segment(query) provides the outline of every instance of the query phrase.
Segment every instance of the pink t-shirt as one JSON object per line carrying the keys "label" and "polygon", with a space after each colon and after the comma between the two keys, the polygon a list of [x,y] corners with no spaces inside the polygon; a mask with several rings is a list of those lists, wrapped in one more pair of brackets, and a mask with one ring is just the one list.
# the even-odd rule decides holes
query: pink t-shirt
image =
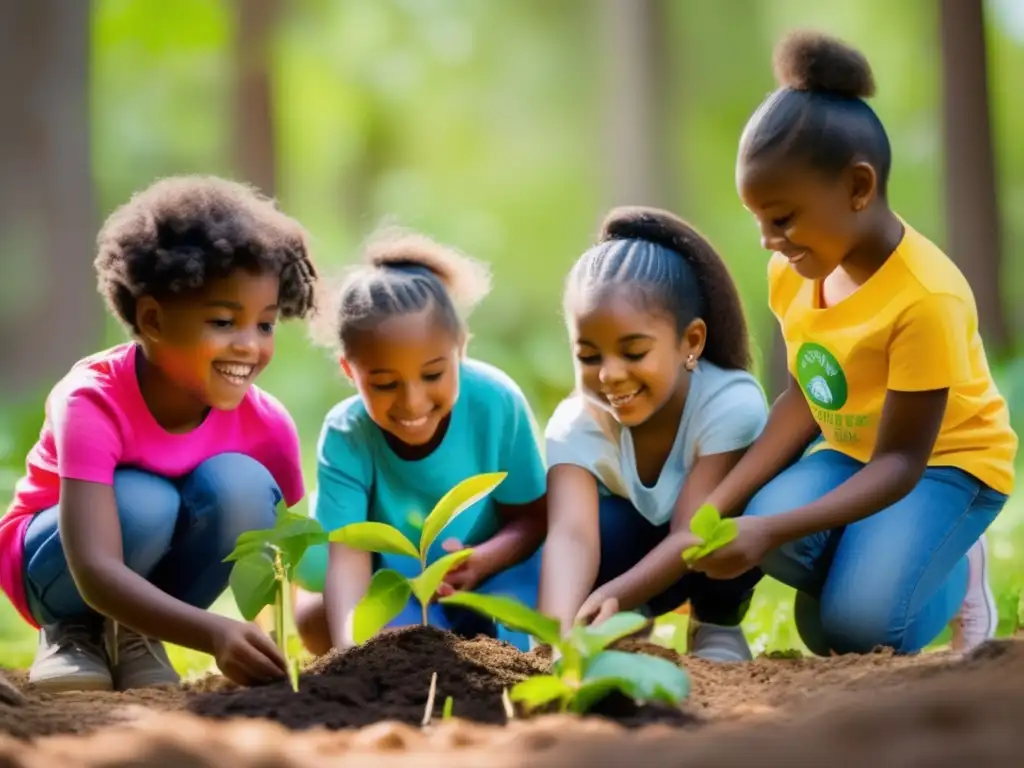
{"label": "pink t-shirt", "polygon": [[61,478],[112,484],[116,467],[127,465],[170,478],[184,477],[209,457],[230,452],[246,454],[265,466],[280,486],[285,502],[291,507],[305,495],[297,430],[288,412],[277,399],[253,385],[238,408],[230,411],[212,410],[202,424],[187,434],[170,434],[157,423],[142,398],[136,375],[136,343],[126,343],[82,359],[51,391],[46,401],[44,422],[39,439],[26,458],[26,474],[17,482],[13,502],[0,522],[0,586],[29,624],[38,626],[28,609],[23,580],[24,534],[34,514],[57,505]]}

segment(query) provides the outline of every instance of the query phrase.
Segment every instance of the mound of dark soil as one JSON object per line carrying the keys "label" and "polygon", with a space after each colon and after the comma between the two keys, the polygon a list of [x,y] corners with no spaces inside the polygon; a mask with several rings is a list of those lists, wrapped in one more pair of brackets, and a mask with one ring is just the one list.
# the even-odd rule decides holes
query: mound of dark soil
{"label": "mound of dark soil", "polygon": [[[186,709],[201,716],[222,719],[236,717],[267,718],[296,730],[321,726],[331,729],[359,727],[385,720],[414,724],[421,723],[427,702],[432,673],[438,673],[433,717],[440,718],[445,697],[452,697],[454,716],[481,723],[500,724],[507,722],[501,693],[529,676],[546,673],[550,665],[541,653],[525,654],[505,643],[484,637],[468,640],[431,627],[415,627],[383,634],[360,647],[321,658],[301,674],[298,694],[285,682],[254,688],[197,695],[189,701]],[[659,722],[682,726],[693,719],[674,707],[647,706],[639,707],[625,697],[609,696],[593,714],[607,717],[629,727]]]}

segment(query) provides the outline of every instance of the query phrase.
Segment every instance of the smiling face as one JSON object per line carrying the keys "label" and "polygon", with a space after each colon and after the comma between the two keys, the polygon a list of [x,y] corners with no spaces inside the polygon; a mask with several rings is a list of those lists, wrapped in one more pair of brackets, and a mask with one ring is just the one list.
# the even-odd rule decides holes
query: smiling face
{"label": "smiling face", "polygon": [[578,390],[626,427],[636,427],[645,422],[677,394],[685,399],[689,378],[684,366],[688,359],[696,360],[702,351],[706,332],[703,320],[694,320],[680,339],[674,320],[666,314],[646,312],[628,291],[620,289],[604,293],[599,301],[591,301],[579,311],[571,313],[570,332],[574,349]]}
{"label": "smiling face", "polygon": [[450,414],[458,396],[460,347],[458,339],[438,324],[429,309],[421,312],[398,315],[384,319],[371,331],[354,332],[346,347],[347,358],[341,362],[345,371],[353,381],[372,419],[379,427],[407,445],[419,447],[430,442],[444,419]]}
{"label": "smiling face", "polygon": [[835,178],[829,178],[796,164],[784,166],[770,158],[748,162],[741,158],[737,168],[737,188],[744,205],[754,216],[760,229],[762,247],[785,256],[800,275],[808,279],[824,279],[852,253],[864,235],[865,217],[859,215],[877,197],[874,170],[866,164],[857,164]]}
{"label": "smiling face", "polygon": [[162,301],[146,296],[139,299],[137,310],[137,324],[146,355],[160,374],[155,398],[169,405],[169,410],[188,411],[187,401],[192,400],[197,407],[231,410],[240,404],[257,376],[266,366],[274,354],[274,330],[278,315],[279,280],[276,275],[249,272],[241,269],[224,278],[209,280],[200,292]]}

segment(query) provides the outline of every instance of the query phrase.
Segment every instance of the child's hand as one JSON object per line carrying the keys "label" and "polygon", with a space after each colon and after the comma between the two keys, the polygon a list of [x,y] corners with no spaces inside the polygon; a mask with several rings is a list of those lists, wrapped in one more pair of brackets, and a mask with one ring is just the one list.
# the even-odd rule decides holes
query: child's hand
{"label": "child's hand", "polygon": [[603,595],[599,592],[594,592],[583,603],[576,616],[576,621],[592,626],[596,626],[602,623],[619,611],[619,603],[617,598]]}
{"label": "child's hand", "polygon": [[[437,592],[439,597],[445,597],[457,591],[470,591],[489,575],[484,562],[474,552],[464,561],[447,573]],[[446,552],[451,553],[466,548],[464,544],[457,539],[449,538],[442,542],[442,547]]]}
{"label": "child's hand", "polygon": [[288,676],[287,664],[277,647],[266,633],[254,624],[226,618],[216,624],[213,634],[213,654],[218,667],[227,678],[238,684],[247,686],[266,683]]}
{"label": "child's hand", "polygon": [[692,570],[702,572],[714,579],[724,580],[736,578],[760,564],[766,553],[776,545],[766,519],[754,517],[736,517],[738,532],[736,538],[725,546],[693,562],[691,566]]}

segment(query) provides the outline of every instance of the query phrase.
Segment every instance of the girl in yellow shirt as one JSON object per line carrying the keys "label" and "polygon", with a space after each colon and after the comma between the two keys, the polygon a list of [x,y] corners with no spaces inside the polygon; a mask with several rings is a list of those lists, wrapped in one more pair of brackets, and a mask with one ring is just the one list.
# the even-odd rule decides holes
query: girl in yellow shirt
{"label": "girl in yellow shirt", "polygon": [[968,283],[949,258],[889,208],[886,189],[891,163],[891,147],[880,120],[864,100],[875,91],[871,69],[862,54],[831,38],[803,31],[789,36],[776,51],[775,66],[780,85],[751,116],[740,141],[736,180],[741,198],[758,222],[763,247],[769,250],[769,301],[786,339],[790,386],[774,403],[765,431],[708,499],[726,514],[741,513],[736,541],[694,565],[714,578],[730,578],[760,563],[764,572],[797,589],[796,620],[803,640],[814,653],[867,652],[882,644],[904,654],[920,650],[953,622],[955,647],[969,649],[993,635],[998,617],[986,581],[984,534],[1013,489],[1017,438],[1010,426],[1007,405],[993,383],[979,333],[976,305]]}

